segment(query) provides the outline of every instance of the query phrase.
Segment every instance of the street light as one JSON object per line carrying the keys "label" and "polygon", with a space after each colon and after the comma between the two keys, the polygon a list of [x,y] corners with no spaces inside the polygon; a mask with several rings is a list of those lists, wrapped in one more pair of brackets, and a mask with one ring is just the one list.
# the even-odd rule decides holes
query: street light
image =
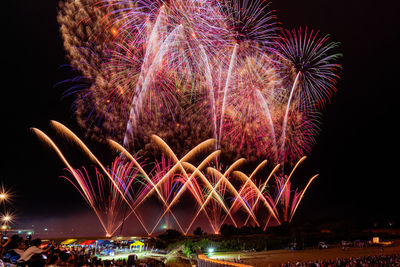
{"label": "street light", "polygon": [[3,203],[4,206],[5,202],[9,202],[13,195],[11,191],[7,189],[2,185],[0,185],[0,202],[4,202]]}
{"label": "street light", "polygon": [[0,187],[0,202],[2,210],[1,212],[0,210],[0,212],[5,213],[6,211],[6,202],[8,202],[10,197],[10,196],[4,188],[5,187]]}
{"label": "street light", "polygon": [[13,218],[12,214],[8,213],[6,207],[6,203],[8,203],[12,197],[12,194],[10,194],[10,191],[6,190],[6,189],[2,184],[0,187],[0,212],[2,215],[2,217],[0,219],[2,222],[1,233],[3,236],[6,232],[8,228],[10,223],[12,223],[13,219]]}
{"label": "street light", "polygon": [[2,224],[7,226],[11,223],[12,223],[14,218],[13,217],[11,213],[6,213],[1,215],[3,216],[0,219],[1,222],[2,220]]}
{"label": "street light", "polygon": [[2,237],[6,234],[7,226],[8,225],[2,225],[1,228],[1,235]]}
{"label": "street light", "polygon": [[7,194],[3,192],[4,193],[0,193],[0,200],[2,201],[7,199],[8,195]]}
{"label": "street light", "polygon": [[6,225],[10,220],[11,222],[11,218],[12,219],[10,215],[5,215],[5,217],[4,215],[2,219],[5,223]]}
{"label": "street light", "polygon": [[5,233],[8,227],[8,223],[12,220],[12,217],[10,215],[6,214],[7,215],[2,215],[4,216],[0,219],[3,221],[2,229],[0,230],[2,230],[2,234],[6,234]]}

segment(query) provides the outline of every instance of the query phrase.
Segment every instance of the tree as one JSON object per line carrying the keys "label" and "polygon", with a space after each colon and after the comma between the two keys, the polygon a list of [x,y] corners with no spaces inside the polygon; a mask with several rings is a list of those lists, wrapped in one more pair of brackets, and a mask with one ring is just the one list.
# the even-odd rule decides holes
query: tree
{"label": "tree", "polygon": [[202,231],[201,227],[197,227],[194,231],[193,234],[199,236],[203,235],[203,229]]}
{"label": "tree", "polygon": [[176,230],[170,229],[166,230],[163,234],[161,234],[157,237],[157,241],[159,241],[159,245],[165,244],[164,245],[166,248],[169,244],[174,243],[181,240],[183,237],[182,233]]}
{"label": "tree", "polygon": [[223,224],[220,229],[220,233],[224,236],[231,236],[237,234],[237,229],[232,225]]}

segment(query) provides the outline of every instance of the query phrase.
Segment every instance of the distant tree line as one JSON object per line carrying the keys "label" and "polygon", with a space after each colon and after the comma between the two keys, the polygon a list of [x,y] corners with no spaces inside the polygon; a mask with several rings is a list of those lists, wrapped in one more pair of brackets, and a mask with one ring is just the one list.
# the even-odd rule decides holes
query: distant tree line
{"label": "distant tree line", "polygon": [[[155,240],[155,247],[162,249],[170,249],[178,247],[183,247],[182,251],[187,255],[198,253],[207,253],[208,248],[212,247],[216,251],[237,251],[250,250],[261,251],[279,249],[292,248],[294,243],[296,249],[302,249],[308,247],[316,247],[321,240],[329,244],[338,243],[345,239],[351,241],[358,240],[367,241],[377,234],[371,231],[355,228],[350,225],[342,224],[335,225],[330,231],[323,231],[309,224],[305,224],[298,226],[291,224],[283,224],[279,226],[269,228],[265,231],[258,227],[244,226],[246,227],[237,228],[232,225],[224,224],[220,230],[220,235],[210,234],[205,233],[199,226],[193,231],[193,235],[185,236],[179,231],[170,229],[159,235]],[[384,233],[379,235],[382,238],[400,238],[398,234]]]}

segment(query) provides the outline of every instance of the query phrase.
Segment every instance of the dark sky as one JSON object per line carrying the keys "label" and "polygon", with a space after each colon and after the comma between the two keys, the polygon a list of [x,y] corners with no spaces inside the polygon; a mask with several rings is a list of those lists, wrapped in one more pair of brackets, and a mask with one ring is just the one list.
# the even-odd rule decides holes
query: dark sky
{"label": "dark sky", "polygon": [[[310,220],[321,217],[342,218],[359,218],[390,217],[397,216],[399,203],[398,192],[398,147],[396,127],[399,121],[395,106],[398,101],[394,94],[399,88],[398,50],[400,46],[399,21],[395,6],[388,1],[325,1],[309,0],[303,1],[277,0],[272,2],[272,7],[285,28],[307,27],[320,30],[321,34],[330,34],[333,41],[341,42],[339,50],[344,55],[340,62],[343,66],[337,92],[323,111],[321,131],[317,139],[317,143],[303,168],[305,175],[321,174],[306,196],[296,215],[297,220]],[[54,226],[61,221],[68,225],[66,232],[80,226],[76,214],[86,214],[92,220],[93,216],[76,190],[59,176],[65,174],[62,163],[50,149],[38,141],[28,128],[36,127],[49,132],[49,120],[58,120],[80,134],[70,107],[74,98],[62,97],[65,87],[55,86],[58,82],[74,76],[63,67],[67,63],[56,21],[57,0],[24,1],[8,1],[2,13],[2,44],[3,82],[1,97],[2,130],[1,168],[0,179],[5,186],[12,189],[14,195],[13,208],[17,216],[16,226],[41,228]]]}

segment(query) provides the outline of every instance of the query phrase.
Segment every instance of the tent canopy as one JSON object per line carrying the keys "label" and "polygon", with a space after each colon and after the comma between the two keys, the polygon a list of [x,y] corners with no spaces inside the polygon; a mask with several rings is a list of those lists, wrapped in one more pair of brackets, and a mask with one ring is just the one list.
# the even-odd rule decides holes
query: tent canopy
{"label": "tent canopy", "polygon": [[86,240],[82,242],[81,241],[80,245],[90,245],[94,243],[96,241],[94,240]]}
{"label": "tent canopy", "polygon": [[135,241],[134,243],[130,244],[131,250],[133,246],[134,248],[142,250],[142,248],[144,245],[144,243],[140,241]]}
{"label": "tent canopy", "polygon": [[135,241],[135,242],[130,245],[133,246],[142,246],[145,244],[143,242],[139,241]]}
{"label": "tent canopy", "polygon": [[99,245],[104,245],[113,244],[108,240],[98,240],[97,243]]}
{"label": "tent canopy", "polygon": [[63,245],[66,245],[74,243],[74,242],[78,240],[76,239],[68,239],[60,243]]}

